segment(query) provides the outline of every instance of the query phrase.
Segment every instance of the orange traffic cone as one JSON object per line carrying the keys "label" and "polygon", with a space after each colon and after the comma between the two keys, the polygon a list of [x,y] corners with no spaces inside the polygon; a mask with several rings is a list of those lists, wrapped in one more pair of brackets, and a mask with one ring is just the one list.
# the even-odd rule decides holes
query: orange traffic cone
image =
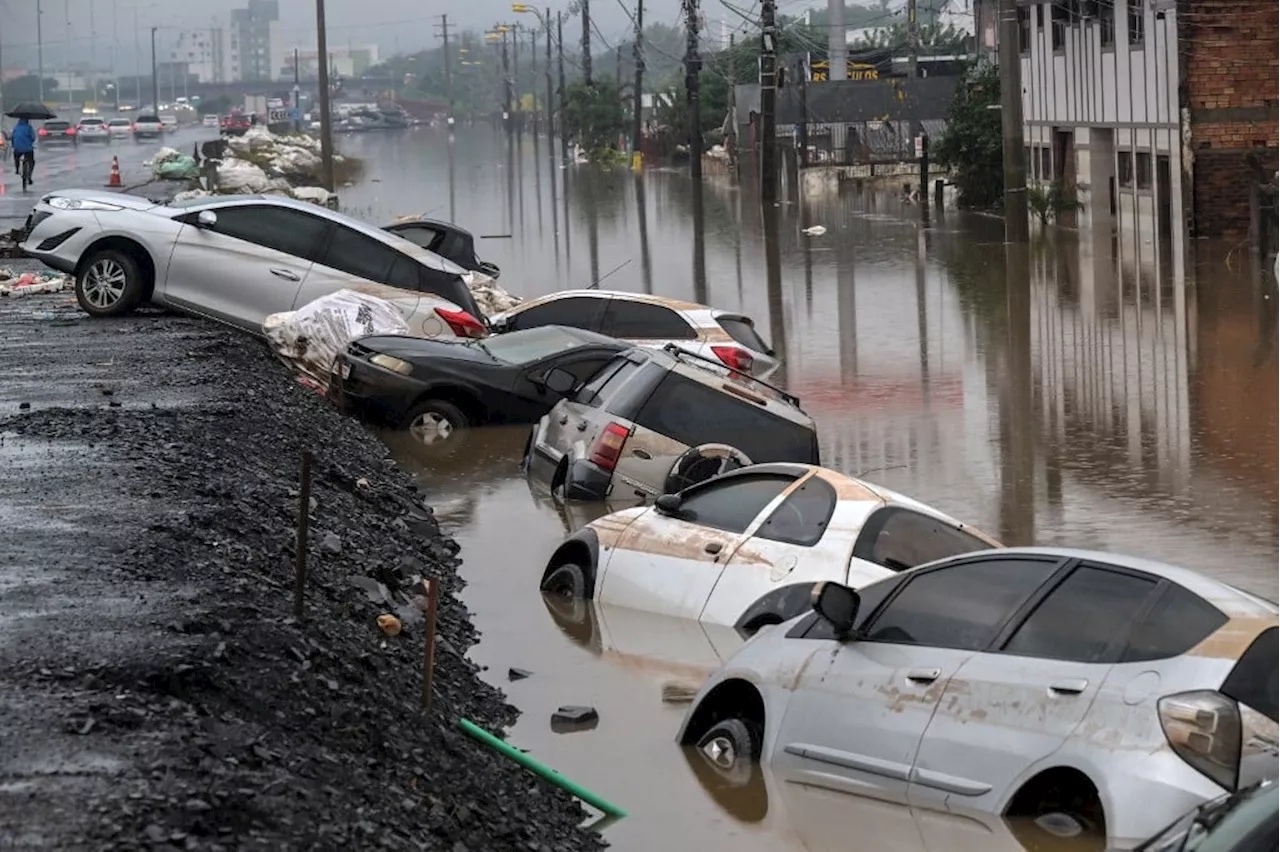
{"label": "orange traffic cone", "polygon": [[122,187],[121,175],[118,160],[118,156],[113,156],[108,186],[108,188],[117,188]]}

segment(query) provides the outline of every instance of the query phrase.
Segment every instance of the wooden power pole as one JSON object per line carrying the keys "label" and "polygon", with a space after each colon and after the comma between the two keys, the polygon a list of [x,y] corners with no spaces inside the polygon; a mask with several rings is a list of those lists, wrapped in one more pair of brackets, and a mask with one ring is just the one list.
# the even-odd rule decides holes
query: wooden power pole
{"label": "wooden power pole", "polygon": [[999,45],[998,52],[1001,95],[1005,231],[1006,241],[1010,243],[1026,243],[1029,239],[1026,176],[1025,169],[1019,31],[1016,0],[999,0]]}
{"label": "wooden power pole", "polygon": [[632,142],[632,170],[639,171],[642,167],[642,88],[644,67],[643,46],[643,24],[644,4],[643,0],[637,0],[637,6],[635,22],[635,37],[633,46],[634,74]]}
{"label": "wooden power pole", "polygon": [[775,0],[763,0],[761,10],[761,25],[762,29],[760,63],[761,105],[760,114],[761,152],[761,170],[760,181],[762,206],[771,207],[777,203],[778,183],[776,113],[777,49],[775,11]]}
{"label": "wooden power pole", "polygon": [[686,76],[686,95],[690,165],[690,176],[695,183],[700,183],[702,178],[702,145],[699,74],[701,61],[698,55],[698,0],[683,0],[686,16],[686,52],[685,56]]}

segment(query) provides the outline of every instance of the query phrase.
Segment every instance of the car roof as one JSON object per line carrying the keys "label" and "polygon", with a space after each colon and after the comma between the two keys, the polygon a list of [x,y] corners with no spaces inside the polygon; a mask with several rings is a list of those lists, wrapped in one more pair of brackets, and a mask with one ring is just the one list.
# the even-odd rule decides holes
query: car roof
{"label": "car roof", "polygon": [[661,350],[638,346],[632,347],[634,352],[641,353],[655,363],[682,376],[734,396],[750,395],[743,398],[749,401],[763,400],[771,413],[781,416],[795,423],[815,428],[812,418],[800,407],[798,399],[777,388],[749,375],[733,371],[718,362],[669,345]]}
{"label": "car roof", "polygon": [[613,298],[664,306],[679,311],[702,311],[711,310],[708,306],[678,299],[652,294],[636,293],[628,291],[589,289],[564,290],[531,299],[521,304],[519,309],[524,309],[530,306],[569,297]]}
{"label": "car roof", "polygon": [[425,215],[418,215],[411,214],[394,218],[392,225],[411,223],[421,224],[449,231],[474,239],[474,234],[452,222],[430,218]]}
{"label": "car roof", "polygon": [[603,344],[622,351],[631,347],[631,345],[614,337],[575,327],[550,324],[533,328],[514,331],[503,334],[502,337],[514,337],[539,331],[540,329],[553,328],[568,336],[580,340],[584,345]]}

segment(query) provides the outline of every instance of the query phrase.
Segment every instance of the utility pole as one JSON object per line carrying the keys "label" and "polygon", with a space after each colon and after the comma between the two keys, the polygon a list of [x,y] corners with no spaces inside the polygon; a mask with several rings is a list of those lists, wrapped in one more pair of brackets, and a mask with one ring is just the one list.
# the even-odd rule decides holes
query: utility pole
{"label": "utility pole", "polygon": [[1021,70],[1018,41],[1019,35],[1016,0],[999,0],[999,14],[998,53],[1001,93],[1005,234],[1007,243],[1027,243],[1029,238],[1022,102]]}
{"label": "utility pole", "polygon": [[690,176],[694,183],[700,185],[702,178],[702,146],[700,102],[699,97],[699,74],[701,61],[697,53],[698,39],[697,27],[698,9],[698,0],[683,0],[686,17],[686,52],[685,57],[688,136],[690,163]]}
{"label": "utility pole", "polygon": [[111,71],[115,100],[115,109],[118,114],[120,110],[120,83],[118,65],[119,40],[118,35],[118,5],[117,0],[112,0],[112,31],[113,35],[111,61]]}
{"label": "utility pole", "polygon": [[511,105],[512,97],[512,82],[509,67],[509,59],[507,41],[507,30],[498,25],[502,37],[501,42],[501,57],[504,88],[504,106],[505,128],[510,136],[512,129]]}
{"label": "utility pole", "polygon": [[443,44],[446,91],[449,105],[449,110],[447,121],[451,127],[453,123],[455,103],[453,91],[452,76],[452,60],[449,43],[449,27],[447,14],[441,14],[441,36]]}
{"label": "utility pole", "polygon": [[589,0],[582,0],[581,5],[582,26],[583,30],[582,41],[582,65],[585,82],[587,86],[592,86],[592,61],[590,41],[590,21]]}
{"label": "utility pole", "polygon": [[762,0],[761,23],[762,29],[760,63],[761,104],[760,113],[761,155],[761,171],[760,180],[762,205],[771,208],[776,204],[778,187],[776,114],[776,83],[777,71],[775,9],[774,0]]}
{"label": "utility pole", "polygon": [[[845,0],[827,0],[828,26],[828,81],[842,81],[847,79],[848,61],[845,9]],[[908,0],[914,5],[915,0]]]}
{"label": "utility pole", "polygon": [[809,117],[807,93],[808,73],[808,62],[807,53],[797,58],[797,70],[796,79],[799,91],[800,115],[800,122],[797,136],[798,152],[798,165],[802,168],[808,166],[808,129]]}
{"label": "utility pole", "polygon": [[65,58],[67,78],[67,105],[69,109],[72,102],[71,68],[72,66],[71,59],[72,52],[71,45],[71,26],[69,10],[69,6],[70,0],[65,0],[64,5],[64,12],[65,18],[64,22]]}
{"label": "utility pole", "polygon": [[512,95],[511,99],[514,103],[514,111],[512,115],[513,126],[516,132],[522,135],[523,131],[523,117],[521,107],[521,99],[519,83],[519,23],[509,28],[512,36],[513,52],[512,75],[511,79]]}
{"label": "utility pole", "polygon": [[532,134],[535,140],[535,146],[539,127],[537,101],[537,30],[530,30],[530,46],[531,62],[530,71],[531,77],[532,121]]}
{"label": "utility pole", "polygon": [[294,128],[295,132],[301,132],[300,95],[301,95],[300,84],[299,49],[295,47],[293,53],[293,71],[294,83],[292,91],[292,108],[294,112]]}
{"label": "utility pole", "polygon": [[638,171],[642,168],[642,89],[644,68],[643,43],[643,24],[644,4],[643,0],[637,0],[635,27],[635,37],[633,47],[633,58],[635,69],[633,99],[632,156],[633,170]]}
{"label": "utility pole", "polygon": [[96,52],[97,38],[96,27],[95,0],[89,0],[89,10],[91,37],[91,51],[89,75],[88,81],[95,106],[98,98]]}
{"label": "utility pole", "polygon": [[158,114],[159,110],[159,99],[158,74],[156,58],[156,35],[158,27],[153,26],[150,31],[151,43],[151,61],[153,108]]}
{"label": "utility pole", "polygon": [[325,0],[316,0],[316,10],[319,106],[321,127],[322,186],[331,193],[335,190],[332,127],[329,80],[330,61],[326,61],[329,55],[327,45],[327,32],[325,14]]}
{"label": "utility pole", "polygon": [[[548,140],[548,152],[551,159],[551,164],[554,165],[553,143],[554,133],[554,101],[552,75],[551,33],[550,20],[550,11],[548,6],[545,10],[544,22],[545,32],[546,96],[546,129]],[[554,174],[552,174],[553,188],[554,186]]]}
{"label": "utility pole", "polygon": [[563,33],[563,13],[557,12],[558,75],[560,118],[560,128],[562,161],[565,166],[569,163],[569,130],[567,120],[567,93],[565,75]]}
{"label": "utility pole", "polygon": [[909,78],[918,78],[919,29],[917,11],[917,0],[907,0],[909,66]]}

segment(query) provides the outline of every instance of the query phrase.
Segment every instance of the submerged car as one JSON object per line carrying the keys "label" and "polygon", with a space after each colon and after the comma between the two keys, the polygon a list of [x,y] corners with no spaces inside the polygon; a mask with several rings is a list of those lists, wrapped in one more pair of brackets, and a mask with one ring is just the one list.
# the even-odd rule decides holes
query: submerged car
{"label": "submerged car", "polygon": [[470,232],[452,223],[431,219],[424,216],[403,217],[383,228],[465,268],[498,279],[501,273],[496,265],[479,259],[475,250],[475,238]]}
{"label": "submerged car", "polygon": [[758,462],[820,463],[815,423],[800,407],[798,399],[762,381],[671,344],[661,350],[637,347],[621,354],[542,418],[532,433],[525,464],[528,476],[566,498],[589,500],[647,498],[678,491],[713,474]]}
{"label": "submerged car", "polygon": [[491,328],[497,333],[551,324],[572,326],[605,334],[655,348],[673,345],[692,353],[716,360],[733,369],[759,377],[767,377],[780,366],[775,353],[758,334],[751,319],[744,315],[665,297],[619,291],[585,289],[560,292],[527,301],[490,319]]}
{"label": "submerged car", "polygon": [[971,554],[903,572],[857,591],[832,581],[815,586],[813,612],[757,633],[702,686],[682,723],[677,740],[697,747],[726,773],[743,761],[764,760],[787,779],[838,793],[909,804],[911,809],[1043,818],[1069,831],[1103,833],[1113,847],[1132,847],[1202,802],[1277,775],[1277,605],[1186,569],[1117,554],[1050,548],[1012,548]]}
{"label": "submerged car", "polygon": [[336,363],[334,395],[342,407],[378,424],[406,430],[424,444],[443,444],[460,430],[474,425],[533,422],[543,415],[566,393],[570,393],[630,344],[578,329],[550,326],[515,334],[489,337],[460,345],[400,336],[364,337],[352,342]]}
{"label": "submerged car", "polygon": [[830,580],[857,588],[912,567],[959,554],[1001,547],[994,539],[910,498],[827,469],[809,465],[765,464],[746,467],[708,479],[679,493],[663,495],[654,505],[631,508],[600,518],[568,538],[551,556],[540,586],[546,592],[592,598],[600,602],[754,631],[766,624],[777,624],[810,610],[813,584]]}
{"label": "submerged car", "polygon": [[473,304],[465,278],[472,274],[383,230],[315,204],[268,196],[213,196],[162,205],[137,196],[93,190],[61,190],[44,195],[28,217],[23,250],[46,265],[74,276],[76,297],[82,309],[94,317],[122,316],[146,301],[210,318],[260,334],[267,315],[295,309],[321,296],[347,288],[389,300],[403,312],[412,332],[427,337],[479,338],[488,334],[482,323],[459,303]]}

